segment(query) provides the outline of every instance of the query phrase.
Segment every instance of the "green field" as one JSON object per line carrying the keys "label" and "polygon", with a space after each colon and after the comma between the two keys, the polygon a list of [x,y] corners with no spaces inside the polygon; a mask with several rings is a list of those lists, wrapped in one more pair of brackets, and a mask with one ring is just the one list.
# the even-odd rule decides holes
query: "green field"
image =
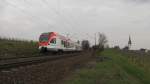
{"label": "green field", "polygon": [[[122,51],[110,49],[108,49],[99,54],[100,56],[104,56],[108,58],[110,58],[101,62],[97,62],[94,68],[89,69],[85,68],[81,69],[78,73],[77,71],[70,80],[66,81],[66,84],[150,84],[150,75],[149,71],[144,68],[140,66],[139,65],[140,61],[136,61],[136,63],[131,60],[130,56],[131,54],[124,52],[123,54]],[[136,58],[137,57],[133,58],[136,59]]]}
{"label": "green field", "polygon": [[39,51],[38,52],[38,47],[37,42],[30,41],[26,41],[13,39],[0,38],[0,59],[8,58],[21,57],[26,57],[36,55]]}
{"label": "green field", "polygon": [[134,51],[130,51],[126,52],[122,52],[122,55],[127,56],[128,56],[129,61],[130,61],[134,64],[135,64],[144,69],[146,72],[150,72],[150,52],[144,53],[146,52]]}

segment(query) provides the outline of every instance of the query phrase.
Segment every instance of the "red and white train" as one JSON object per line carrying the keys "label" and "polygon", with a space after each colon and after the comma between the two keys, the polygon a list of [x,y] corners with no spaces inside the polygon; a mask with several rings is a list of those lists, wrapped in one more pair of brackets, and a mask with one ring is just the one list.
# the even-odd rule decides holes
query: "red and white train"
{"label": "red and white train", "polygon": [[43,52],[48,51],[57,52],[61,52],[76,51],[82,51],[82,48],[80,43],[79,42],[75,42],[71,40],[71,39],[64,36],[57,34],[59,33],[53,32],[50,32],[46,33],[42,33],[39,38],[39,50]]}

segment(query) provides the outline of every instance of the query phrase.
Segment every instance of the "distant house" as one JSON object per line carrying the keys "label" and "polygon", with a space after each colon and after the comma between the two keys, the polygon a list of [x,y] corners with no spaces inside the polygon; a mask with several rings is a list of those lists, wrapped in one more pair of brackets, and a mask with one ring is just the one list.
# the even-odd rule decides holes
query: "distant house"
{"label": "distant house", "polygon": [[142,48],[139,50],[142,52],[147,52],[145,53],[150,52],[150,50]]}
{"label": "distant house", "polygon": [[147,53],[150,53],[150,50],[147,50]]}
{"label": "distant house", "polygon": [[114,46],[114,49],[116,49],[120,50],[120,47],[118,46]]}
{"label": "distant house", "polygon": [[129,50],[129,48],[130,47],[126,46],[122,49],[125,50]]}
{"label": "distant house", "polygon": [[147,49],[141,48],[140,51],[145,52],[146,50]]}

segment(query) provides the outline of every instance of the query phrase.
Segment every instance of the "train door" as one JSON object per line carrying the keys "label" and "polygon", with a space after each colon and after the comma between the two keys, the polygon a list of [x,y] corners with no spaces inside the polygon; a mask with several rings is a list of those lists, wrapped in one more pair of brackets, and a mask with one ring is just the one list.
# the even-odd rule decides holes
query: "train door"
{"label": "train door", "polygon": [[51,48],[55,48],[56,50],[57,46],[57,42],[56,38],[55,38],[51,39],[51,41],[49,43],[49,47]]}

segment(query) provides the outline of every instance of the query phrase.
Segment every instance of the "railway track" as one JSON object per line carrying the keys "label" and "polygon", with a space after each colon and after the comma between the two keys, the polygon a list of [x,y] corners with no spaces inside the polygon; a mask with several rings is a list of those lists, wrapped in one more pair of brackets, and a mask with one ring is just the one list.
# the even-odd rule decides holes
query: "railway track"
{"label": "railway track", "polygon": [[82,55],[84,53],[76,53],[72,54],[66,54],[62,55],[48,56],[33,57],[26,58],[22,58],[10,59],[0,60],[0,71],[3,70],[14,68],[16,67],[29,65],[38,63],[42,63],[43,62],[55,60],[62,59],[70,57]]}

